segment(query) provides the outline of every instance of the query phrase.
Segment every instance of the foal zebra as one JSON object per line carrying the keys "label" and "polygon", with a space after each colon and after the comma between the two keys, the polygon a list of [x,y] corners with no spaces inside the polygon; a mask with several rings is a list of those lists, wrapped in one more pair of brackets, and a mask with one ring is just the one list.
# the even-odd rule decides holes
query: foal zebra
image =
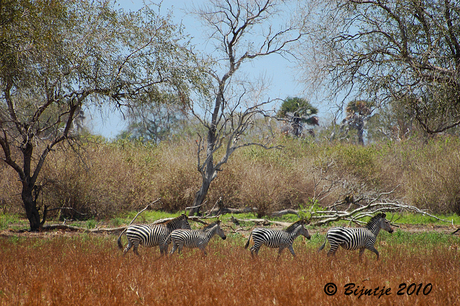
{"label": "foal zebra", "polygon": [[216,234],[220,236],[224,240],[227,238],[220,226],[220,221],[216,222],[208,225],[202,229],[198,230],[182,229],[177,229],[171,232],[170,236],[173,246],[170,254],[173,254],[177,248],[180,255],[182,250],[183,246],[190,248],[198,248],[202,251],[204,255],[207,255],[205,248],[212,237]]}
{"label": "foal zebra", "polygon": [[123,252],[123,256],[134,246],[133,250],[136,255],[139,255],[137,246],[142,245],[146,247],[151,247],[159,245],[161,255],[166,255],[168,250],[168,245],[170,242],[169,235],[173,230],[181,228],[184,229],[189,229],[191,228],[188,222],[188,218],[184,213],[174,219],[157,224],[141,225],[132,225],[123,231],[118,238],[117,242],[120,249],[124,249],[121,241],[121,237],[125,231],[128,240],[128,244]]}
{"label": "foal zebra", "polygon": [[360,250],[359,254],[360,260],[365,249],[367,249],[373,252],[377,255],[377,261],[379,258],[379,253],[374,246],[377,235],[382,228],[390,233],[394,232],[390,225],[389,221],[385,219],[386,215],[383,213],[379,213],[370,220],[364,228],[351,228],[337,227],[329,229],[327,233],[325,242],[318,250],[318,252],[323,249],[329,240],[331,247],[327,254],[329,256],[334,255],[340,245],[347,250],[354,250],[358,249]]}
{"label": "foal zebra", "polygon": [[245,246],[245,248],[248,248],[252,236],[254,244],[250,249],[252,258],[254,256],[254,252],[257,256],[259,250],[262,245],[272,248],[279,248],[278,255],[278,259],[280,256],[282,251],[287,247],[294,257],[297,257],[293,249],[292,245],[297,236],[302,235],[308,239],[311,238],[307,230],[304,226],[306,220],[300,220],[290,225],[286,230],[277,230],[262,228],[255,228],[251,233]]}

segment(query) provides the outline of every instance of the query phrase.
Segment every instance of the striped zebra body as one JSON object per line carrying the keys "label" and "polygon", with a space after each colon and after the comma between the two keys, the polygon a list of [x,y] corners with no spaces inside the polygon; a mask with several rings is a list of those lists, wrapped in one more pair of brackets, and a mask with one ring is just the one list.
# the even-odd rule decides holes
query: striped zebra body
{"label": "striped zebra body", "polygon": [[220,221],[209,225],[202,229],[198,230],[182,229],[178,229],[171,232],[170,237],[173,245],[172,249],[170,253],[173,254],[177,248],[180,255],[183,247],[192,248],[198,248],[202,251],[204,255],[207,255],[205,249],[211,238],[216,234],[220,236],[224,241],[226,238],[225,234],[220,227]]}
{"label": "striped zebra body", "polygon": [[121,235],[125,232],[128,240],[128,244],[122,253],[125,254],[133,247],[134,254],[139,255],[137,246],[141,245],[148,247],[159,246],[161,255],[166,255],[168,250],[168,244],[170,243],[169,236],[173,230],[181,228],[189,229],[191,228],[187,220],[187,216],[183,214],[182,215],[164,223],[159,224],[137,225],[131,225],[123,232],[120,235],[118,239],[118,245],[120,249],[124,249],[121,243]]}
{"label": "striped zebra body", "polygon": [[294,223],[289,227],[285,230],[277,230],[262,228],[255,228],[251,233],[245,246],[246,249],[249,246],[251,238],[252,237],[254,244],[250,249],[252,256],[257,255],[261,246],[264,245],[271,248],[279,248],[278,253],[278,257],[280,256],[282,251],[287,248],[295,258],[296,255],[293,249],[292,245],[295,239],[300,235],[302,235],[308,239],[310,239],[310,236],[307,230],[304,226],[304,221],[302,220]]}
{"label": "striped zebra body", "polygon": [[354,250],[359,249],[360,253],[359,254],[361,259],[365,249],[367,249],[373,252],[377,255],[377,259],[379,259],[379,253],[374,246],[378,234],[381,228],[391,233],[393,232],[389,222],[385,218],[385,214],[379,214],[374,216],[364,228],[351,228],[339,227],[331,228],[327,233],[325,242],[319,249],[320,252],[325,246],[328,240],[331,246],[331,247],[327,254],[328,256],[335,255],[338,248],[340,246],[347,250]]}

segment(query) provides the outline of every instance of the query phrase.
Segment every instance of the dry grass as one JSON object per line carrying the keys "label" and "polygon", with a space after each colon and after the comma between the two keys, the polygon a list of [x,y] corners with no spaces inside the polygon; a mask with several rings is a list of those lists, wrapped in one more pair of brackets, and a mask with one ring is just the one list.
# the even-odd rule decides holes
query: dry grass
{"label": "dry grass", "polygon": [[[257,147],[247,147],[236,151],[211,184],[203,210],[211,208],[221,196],[227,207],[258,207],[261,215],[268,214],[275,210],[305,206],[321,193],[320,205],[327,206],[351,193],[355,193],[356,197],[394,190],[392,197],[404,200],[407,204],[429,209],[435,213],[460,213],[460,186],[457,181],[460,174],[460,141],[454,138],[435,140],[423,144],[414,140],[398,143],[376,143],[365,147],[338,143],[316,143],[282,138],[277,141],[285,147],[281,150],[267,150]],[[49,155],[39,180],[43,188],[37,203],[53,208],[60,207],[71,207],[86,214],[84,218],[108,219],[127,211],[139,210],[158,197],[162,198],[160,210],[175,212],[193,204],[195,194],[201,185],[201,177],[197,170],[196,145],[192,138],[169,142],[163,142],[159,146],[125,141],[115,143],[99,142],[89,142],[74,150],[67,146],[63,152],[58,150]],[[20,192],[21,185],[16,174],[0,160],[0,186],[0,209],[9,213],[23,213]],[[83,218],[73,210],[65,210],[60,217],[70,218]],[[49,217],[57,217],[56,209]]]}
{"label": "dry grass", "polygon": [[[300,239],[295,240],[296,260],[287,252],[276,262],[276,250],[262,248],[258,259],[252,260],[249,251],[243,248],[244,242],[240,237],[233,236],[226,240],[213,239],[208,247],[208,256],[203,258],[198,250],[185,249],[182,256],[173,256],[158,259],[159,253],[158,249],[141,248],[142,259],[130,253],[124,258],[116,247],[115,237],[66,236],[66,234],[37,234],[41,237],[17,238],[0,238],[0,305],[243,305],[409,305],[452,305],[457,302],[460,291],[459,251],[454,246],[445,244],[430,245],[426,250],[424,245],[405,243],[390,245],[390,241],[381,241],[377,247],[381,255],[381,261],[375,261],[375,254],[366,253],[362,262],[358,261],[356,252],[339,251],[335,260],[328,259],[323,252],[318,254],[314,243]],[[366,296],[344,295],[344,286],[349,283],[368,289],[391,288],[390,295],[379,296]],[[398,287],[402,284],[423,284],[420,293],[397,295]],[[324,286],[330,282],[336,283],[339,291],[333,296],[326,296]],[[427,295],[423,295],[422,290],[427,283],[432,283],[432,291]]]}

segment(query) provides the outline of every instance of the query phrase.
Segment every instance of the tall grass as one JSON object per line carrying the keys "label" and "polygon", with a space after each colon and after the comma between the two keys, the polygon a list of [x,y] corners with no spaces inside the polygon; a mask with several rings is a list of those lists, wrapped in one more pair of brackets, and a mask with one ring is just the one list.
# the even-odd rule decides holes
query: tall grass
{"label": "tall grass", "polygon": [[[404,200],[408,204],[428,209],[436,213],[460,213],[460,186],[457,181],[460,174],[460,140],[453,138],[444,138],[423,143],[412,141],[396,143],[375,143],[364,147],[349,144],[305,141],[280,137],[277,144],[283,145],[283,149],[266,150],[259,147],[247,147],[236,151],[211,184],[204,209],[210,208],[221,196],[224,204],[229,207],[257,207],[261,216],[278,209],[303,207],[312,200],[319,200],[319,205],[328,206],[348,193],[369,194],[394,190],[393,197]],[[125,141],[109,142],[93,139],[80,146],[64,147],[51,153],[41,174],[39,182],[43,187],[38,203],[52,208],[61,207],[71,207],[75,210],[54,211],[51,217],[68,218],[110,218],[124,211],[138,210],[158,197],[162,199],[157,208],[169,212],[175,212],[191,205],[201,184],[201,177],[197,170],[196,143],[191,139],[182,139],[154,145],[146,143]],[[16,174],[4,164],[0,164],[0,207],[5,212],[23,214],[20,196],[20,183]]]}
{"label": "tall grass", "polygon": [[[295,259],[286,250],[277,261],[277,250],[263,248],[258,259],[252,260],[249,251],[243,248],[243,240],[232,236],[225,240],[213,239],[208,247],[208,256],[203,257],[198,250],[184,249],[183,255],[158,258],[158,249],[143,248],[141,259],[132,253],[123,257],[116,247],[115,237],[100,238],[88,236],[68,237],[64,235],[55,234],[39,238],[0,238],[0,274],[0,305],[174,305],[377,305],[455,305],[460,293],[459,273],[459,250],[451,248],[451,240],[424,246],[407,241],[399,242],[378,239],[381,260],[375,261],[375,254],[365,253],[362,263],[358,259],[358,253],[339,250],[335,259],[327,258],[325,253],[316,253],[317,244],[297,239],[294,244],[297,255]],[[345,295],[345,286],[351,283],[366,289],[390,288],[390,295],[374,296]],[[431,284],[432,290],[425,295],[421,292],[408,295],[406,289],[401,296],[396,293],[401,285],[422,284],[422,289]],[[333,296],[325,295],[324,288],[327,283],[334,283],[339,291]]]}

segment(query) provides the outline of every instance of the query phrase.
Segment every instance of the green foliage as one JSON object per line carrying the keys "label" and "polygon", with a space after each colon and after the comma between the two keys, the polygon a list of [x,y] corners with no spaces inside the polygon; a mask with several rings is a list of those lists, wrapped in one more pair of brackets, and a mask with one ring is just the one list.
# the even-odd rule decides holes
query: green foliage
{"label": "green foliage", "polygon": [[21,227],[25,225],[27,223],[23,221],[25,220],[21,220],[19,215],[15,214],[1,213],[0,216],[0,229],[2,230],[13,227]]}
{"label": "green foliage", "polygon": [[378,152],[373,145],[364,147],[349,145],[344,145],[339,147],[337,158],[343,162],[345,167],[364,174],[365,175],[375,171],[376,157]]}
{"label": "green foliage", "polygon": [[[393,213],[387,212],[387,219],[395,223],[409,224],[432,225],[445,225],[446,223],[442,221],[423,214],[405,213]],[[436,214],[435,216],[440,219],[449,221],[455,224],[460,224],[460,216],[456,214]]]}
{"label": "green foliage", "polygon": [[86,228],[88,229],[92,229],[96,228],[97,222],[96,220],[92,219],[87,221],[86,222]]}
{"label": "green foliage", "polygon": [[386,147],[377,147],[376,145],[360,146],[349,144],[341,144],[339,143],[334,146],[327,147],[325,153],[328,158],[338,164],[343,171],[348,174],[352,174],[360,179],[360,181],[367,183],[373,186],[379,186],[384,183],[384,177],[382,180],[381,175],[386,176],[380,170],[384,165],[381,158],[388,155],[385,155]]}
{"label": "green foliage", "polygon": [[311,220],[312,213],[323,210],[325,209],[322,207],[317,199],[309,198],[307,203],[304,205],[299,205],[299,212],[300,218],[304,219]]}
{"label": "green foliage", "polygon": [[384,240],[391,244],[410,244],[414,247],[418,248],[423,247],[427,248],[430,247],[435,247],[441,245],[450,245],[458,242],[458,237],[451,235],[446,235],[445,233],[434,231],[429,231],[417,233],[408,232],[403,230],[398,229],[391,234],[387,233],[382,236]]}
{"label": "green foliage", "polygon": [[284,100],[279,111],[278,110],[277,116],[283,118],[289,113],[292,113],[299,117],[304,116],[308,116],[313,115],[318,113],[318,109],[310,104],[310,102],[303,98],[295,97],[289,97],[285,100]]}

